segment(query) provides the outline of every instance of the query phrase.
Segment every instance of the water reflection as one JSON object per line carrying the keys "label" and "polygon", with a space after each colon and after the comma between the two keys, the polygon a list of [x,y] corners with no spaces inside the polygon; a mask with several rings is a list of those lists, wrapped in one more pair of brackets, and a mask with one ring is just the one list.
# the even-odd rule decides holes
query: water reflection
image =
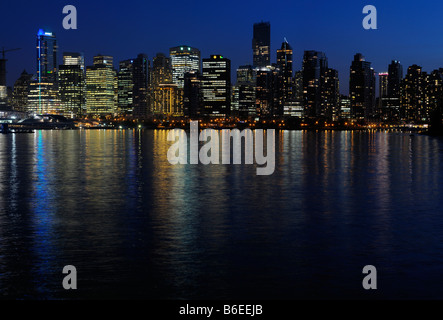
{"label": "water reflection", "polygon": [[[376,297],[443,297],[443,290],[436,285],[443,277],[441,266],[443,261],[442,234],[443,220],[441,216],[442,140],[400,133],[335,131],[310,132],[304,131],[282,131],[276,133],[276,170],[272,176],[256,176],[256,165],[171,165],[167,160],[167,131],[115,130],[82,130],[78,131],[39,131],[34,134],[0,136],[0,292],[3,297],[33,298],[130,298],[272,298],[367,297],[361,290],[361,267],[369,263],[378,266],[384,286]],[[79,291],[67,294],[61,287],[62,267],[70,263],[79,269]]]}

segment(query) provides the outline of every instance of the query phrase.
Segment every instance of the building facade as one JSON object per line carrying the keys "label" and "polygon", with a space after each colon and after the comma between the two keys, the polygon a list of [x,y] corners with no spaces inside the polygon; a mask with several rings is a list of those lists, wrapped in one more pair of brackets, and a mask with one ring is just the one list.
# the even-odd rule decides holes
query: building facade
{"label": "building facade", "polygon": [[63,65],[59,65],[59,95],[61,107],[65,116],[75,118],[85,115],[86,113],[85,75],[84,56],[80,53],[64,53],[63,58]]}
{"label": "building facade", "polygon": [[255,68],[266,67],[271,64],[270,55],[270,22],[261,22],[253,24],[253,38],[252,42],[253,58],[253,65]]}
{"label": "building facade", "polygon": [[12,104],[13,110],[21,112],[28,112],[28,102],[29,86],[32,81],[33,75],[27,73],[25,69],[19,78],[14,84],[13,92],[12,97]]}
{"label": "building facade", "polygon": [[28,97],[28,110],[33,113],[38,114],[53,114],[62,113],[62,112],[58,98],[58,73],[57,56],[58,48],[56,36],[51,32],[47,32],[40,29],[37,35],[36,48],[37,76],[35,80],[30,85],[30,91]]}
{"label": "building facade", "polygon": [[370,119],[375,114],[375,72],[371,67],[371,63],[365,60],[362,54],[358,53],[355,56],[350,68],[350,85],[349,90],[351,102],[351,111],[352,117],[356,120]]}
{"label": "building facade", "polygon": [[305,110],[305,117],[315,118],[322,116],[322,77],[328,68],[328,61],[325,54],[323,52],[315,51],[304,51],[302,73],[303,83],[303,103]]}
{"label": "building facade", "polygon": [[256,102],[256,83],[255,72],[252,65],[245,65],[241,66],[237,69],[237,74],[236,93],[235,97],[237,106],[237,113],[240,118],[245,118],[254,117],[257,115]]}
{"label": "building facade", "polygon": [[199,50],[186,45],[170,48],[170,55],[172,72],[173,82],[179,88],[184,88],[184,77],[185,73],[192,72],[201,72],[201,56]]}
{"label": "building facade", "polygon": [[93,62],[93,66],[88,66],[86,69],[86,104],[87,114],[97,116],[114,115],[116,112],[115,83],[116,73],[113,67],[113,57],[99,55],[94,57]]}
{"label": "building facade", "polygon": [[281,48],[277,52],[277,66],[280,70],[280,74],[279,101],[280,104],[284,104],[288,101],[292,100],[294,95],[293,88],[293,52],[292,48],[287,41],[282,43]]}
{"label": "building facade", "polygon": [[207,117],[225,117],[230,115],[231,99],[231,64],[230,60],[220,55],[213,55],[209,58],[203,59],[202,88],[203,105],[201,109],[200,115]]}
{"label": "building facade", "polygon": [[117,104],[118,108],[117,112],[121,115],[131,115],[133,111],[133,103],[134,73],[133,62],[135,62],[131,59],[129,60],[124,60],[119,63],[118,82],[118,100]]}

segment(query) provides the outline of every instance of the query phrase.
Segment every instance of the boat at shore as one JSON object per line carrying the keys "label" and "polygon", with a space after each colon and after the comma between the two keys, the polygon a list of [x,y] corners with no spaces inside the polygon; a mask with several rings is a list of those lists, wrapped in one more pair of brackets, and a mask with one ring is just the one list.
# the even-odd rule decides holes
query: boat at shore
{"label": "boat at shore", "polygon": [[0,133],[3,134],[10,134],[29,133],[33,133],[35,132],[31,129],[27,128],[9,128],[11,127],[7,124],[1,124],[0,129]]}

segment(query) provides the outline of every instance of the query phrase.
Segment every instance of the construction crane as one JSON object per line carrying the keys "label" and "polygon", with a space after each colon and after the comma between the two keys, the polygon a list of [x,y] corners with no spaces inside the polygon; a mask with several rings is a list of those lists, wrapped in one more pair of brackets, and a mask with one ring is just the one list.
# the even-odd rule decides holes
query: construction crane
{"label": "construction crane", "polygon": [[5,53],[13,51],[17,51],[22,49],[21,48],[9,49],[5,50],[4,46],[1,51],[2,53],[2,59],[5,60]]}
{"label": "construction crane", "polygon": [[2,55],[2,59],[0,59],[0,86],[6,86],[6,60],[5,55],[7,52],[18,51],[16,50],[21,50],[21,48],[9,49],[5,50],[4,46],[1,51]]}

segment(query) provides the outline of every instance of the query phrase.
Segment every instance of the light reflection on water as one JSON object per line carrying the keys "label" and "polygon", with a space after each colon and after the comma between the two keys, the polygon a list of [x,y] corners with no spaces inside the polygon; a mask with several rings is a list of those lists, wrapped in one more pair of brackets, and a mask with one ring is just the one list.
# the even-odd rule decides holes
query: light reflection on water
{"label": "light reflection on water", "polygon": [[[34,134],[0,135],[0,294],[4,298],[263,298],[442,298],[443,290],[437,284],[443,279],[442,186],[442,141],[435,138],[398,133],[329,131],[321,132],[283,131],[276,135],[276,170],[272,176],[256,176],[256,165],[170,165],[167,160],[167,131],[88,130],[84,131],[38,131]],[[362,269],[367,263],[378,267],[380,288],[375,294],[361,289]],[[67,292],[61,288],[63,265],[74,264],[79,271],[79,291]]]}

